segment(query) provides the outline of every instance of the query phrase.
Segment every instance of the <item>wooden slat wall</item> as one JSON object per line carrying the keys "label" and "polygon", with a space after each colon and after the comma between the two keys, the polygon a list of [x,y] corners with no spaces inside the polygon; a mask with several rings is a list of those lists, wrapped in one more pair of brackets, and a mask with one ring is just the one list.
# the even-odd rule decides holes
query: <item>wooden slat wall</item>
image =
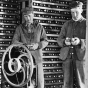
{"label": "wooden slat wall", "polygon": [[17,26],[20,22],[19,11],[20,7],[18,6],[20,6],[18,2],[18,0],[0,0],[0,88],[5,88],[6,85],[5,84],[6,80],[5,80],[1,71],[1,67],[2,59],[3,54],[6,49],[11,43],[14,32]]}
{"label": "wooden slat wall", "polygon": [[[59,58],[59,51],[60,49],[56,41],[56,39],[58,36],[60,32],[62,26],[64,22],[70,19],[71,19],[70,12],[68,9],[68,6],[71,0],[19,0],[20,4],[17,4],[23,7],[19,7],[21,8],[19,9],[27,7],[26,2],[28,2],[30,6],[32,5],[34,9],[34,20],[38,20],[38,22],[40,22],[41,26],[42,24],[44,28],[45,28],[49,42],[49,45],[44,49],[43,50],[43,64],[44,70],[45,84],[45,88],[62,88],[63,83],[64,79],[63,81],[63,75],[62,62]],[[3,53],[6,48],[7,47],[8,47],[11,42],[11,39],[8,40],[8,38],[5,42],[5,39],[1,40],[0,38],[0,58],[2,58]],[[14,32],[14,30],[16,27],[16,26],[13,28],[4,28],[0,27],[0,32],[1,30],[3,31],[4,29],[6,34],[6,31],[10,31],[10,34],[11,36],[9,37],[13,36]],[[85,14],[86,10],[85,12],[84,10],[84,16]],[[8,13],[6,13],[10,15],[9,11]],[[77,88],[77,85],[74,87]],[[8,1],[12,1],[14,0],[10,0]],[[0,11],[0,15],[2,14]],[[8,7],[6,8],[9,10]],[[84,9],[86,9],[85,6]],[[87,4],[88,6],[88,1]],[[88,20],[87,23],[88,25]],[[7,34],[9,35],[8,32]],[[88,77],[87,74],[86,76]],[[4,15],[6,15],[5,13]],[[88,57],[87,55],[86,57]],[[1,74],[1,70],[0,73]],[[88,15],[88,12],[87,13]],[[21,22],[21,19],[20,20]],[[1,75],[0,76],[1,78]]]}

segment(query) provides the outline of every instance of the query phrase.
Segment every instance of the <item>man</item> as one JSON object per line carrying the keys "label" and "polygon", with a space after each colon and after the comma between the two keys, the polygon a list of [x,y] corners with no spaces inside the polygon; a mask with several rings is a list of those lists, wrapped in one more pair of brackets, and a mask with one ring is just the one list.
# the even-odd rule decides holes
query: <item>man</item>
{"label": "man", "polygon": [[78,87],[76,88],[85,88],[84,85],[85,81],[84,83],[85,78],[84,71],[83,63],[84,63],[85,47],[86,30],[86,19],[82,16],[83,8],[82,10],[83,3],[78,1],[74,1],[70,4],[71,16],[72,14],[72,19],[68,21],[64,24],[62,28],[59,36],[57,40],[58,44],[61,48],[60,53],[60,59],[64,60],[63,61],[63,65],[64,77],[64,83],[63,88],[75,88],[75,85],[74,87],[73,82],[75,78],[73,80],[74,75],[76,77],[76,81],[78,82],[76,82]]}
{"label": "man", "polygon": [[26,45],[29,49],[32,55],[35,60],[36,64],[38,68],[38,88],[44,88],[44,76],[43,72],[42,59],[42,49],[48,45],[47,37],[44,29],[43,26],[40,25],[37,21],[33,21],[33,16],[34,16],[32,7],[27,7],[23,9],[22,10],[22,14],[24,18],[25,22],[19,25],[16,29],[15,33],[13,37],[12,43],[17,43],[15,44],[20,43],[26,44]]}

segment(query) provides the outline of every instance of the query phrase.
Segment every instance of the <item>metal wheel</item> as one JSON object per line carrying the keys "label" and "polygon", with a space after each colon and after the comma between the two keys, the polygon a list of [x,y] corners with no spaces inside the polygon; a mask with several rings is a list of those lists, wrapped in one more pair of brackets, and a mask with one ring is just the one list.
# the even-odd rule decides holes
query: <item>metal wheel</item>
{"label": "metal wheel", "polygon": [[9,84],[15,87],[21,87],[27,84],[31,79],[31,77],[33,73],[34,63],[33,65],[33,60],[32,56],[30,52],[26,46],[22,44],[13,44],[9,46],[4,53],[2,59],[2,71],[5,78]]}

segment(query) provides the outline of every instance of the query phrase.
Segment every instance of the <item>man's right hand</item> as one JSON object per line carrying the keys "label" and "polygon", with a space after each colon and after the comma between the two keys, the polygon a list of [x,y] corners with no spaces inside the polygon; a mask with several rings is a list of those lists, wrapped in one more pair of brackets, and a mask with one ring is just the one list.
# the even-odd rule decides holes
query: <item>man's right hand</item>
{"label": "man's right hand", "polygon": [[65,44],[67,45],[71,45],[70,37],[69,39],[68,36],[65,40]]}
{"label": "man's right hand", "polygon": [[32,43],[31,45],[27,45],[28,49],[30,50],[34,50],[38,49],[38,45],[39,47],[38,43]]}

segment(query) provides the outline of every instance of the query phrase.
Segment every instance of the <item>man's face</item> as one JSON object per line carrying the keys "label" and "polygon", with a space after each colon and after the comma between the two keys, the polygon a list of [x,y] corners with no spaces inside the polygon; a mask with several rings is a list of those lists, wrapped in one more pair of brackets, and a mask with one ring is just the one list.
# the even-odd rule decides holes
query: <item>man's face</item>
{"label": "man's face", "polygon": [[33,20],[34,14],[32,13],[28,14],[24,14],[24,18],[27,23],[33,23]]}
{"label": "man's face", "polygon": [[78,7],[71,9],[71,13],[72,17],[73,20],[77,21],[81,18],[82,8]]}

